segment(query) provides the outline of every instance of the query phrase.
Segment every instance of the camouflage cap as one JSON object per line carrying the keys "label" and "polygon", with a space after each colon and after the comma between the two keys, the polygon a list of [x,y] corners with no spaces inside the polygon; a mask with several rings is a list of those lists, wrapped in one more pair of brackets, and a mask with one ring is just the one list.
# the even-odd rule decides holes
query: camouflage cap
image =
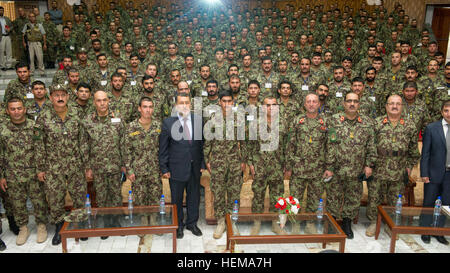
{"label": "camouflage cap", "polygon": [[140,43],[137,43],[137,47],[138,49],[141,48],[146,48],[146,44],[142,42],[138,42]]}
{"label": "camouflage cap", "polygon": [[50,94],[51,94],[55,91],[66,91],[64,92],[68,93],[66,86],[62,84],[57,84],[50,86]]}

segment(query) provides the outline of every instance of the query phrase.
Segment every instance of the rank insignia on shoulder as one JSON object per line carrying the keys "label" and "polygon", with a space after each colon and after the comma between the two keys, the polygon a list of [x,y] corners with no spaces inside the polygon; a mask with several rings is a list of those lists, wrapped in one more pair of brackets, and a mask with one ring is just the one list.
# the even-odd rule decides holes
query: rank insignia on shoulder
{"label": "rank insignia on shoulder", "polygon": [[161,133],[161,130],[159,129],[156,130],[157,133]]}
{"label": "rank insignia on shoulder", "polygon": [[319,123],[322,125],[324,125],[324,122],[322,118],[319,118]]}
{"label": "rank insignia on shoulder", "polygon": [[341,122],[344,122],[345,118],[344,116],[341,116],[340,119]]}
{"label": "rank insignia on shoulder", "polygon": [[385,124],[389,121],[387,120],[389,119],[385,118],[384,117],[383,124]]}
{"label": "rank insignia on shoulder", "polygon": [[140,131],[137,131],[130,133],[129,136],[135,136],[140,134]]}
{"label": "rank insignia on shoulder", "polygon": [[403,125],[405,124],[404,119],[402,117],[400,120],[400,124]]}
{"label": "rank insignia on shoulder", "polygon": [[305,120],[303,119],[305,118],[301,118],[299,122],[299,124],[303,124]]}
{"label": "rank insignia on shoulder", "polygon": [[362,121],[361,117],[357,117],[359,118],[357,119],[359,123],[362,123]]}

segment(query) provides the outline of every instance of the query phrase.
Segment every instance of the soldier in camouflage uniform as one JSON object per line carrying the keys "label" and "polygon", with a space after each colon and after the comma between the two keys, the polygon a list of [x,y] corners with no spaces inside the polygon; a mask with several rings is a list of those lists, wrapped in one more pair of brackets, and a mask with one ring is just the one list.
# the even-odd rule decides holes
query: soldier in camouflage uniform
{"label": "soldier in camouflage uniform", "polygon": [[261,95],[262,97],[271,96],[275,96],[277,92],[277,89],[279,81],[278,73],[274,71],[272,61],[270,57],[266,56],[264,57],[263,57],[261,62],[262,68],[261,73],[257,74],[256,80],[260,83],[261,87]]}
{"label": "soldier in camouflage uniform", "polygon": [[170,43],[169,45],[168,43],[168,57],[163,59],[160,66],[161,74],[162,75],[167,79],[168,79],[167,75],[168,76],[172,70],[176,69],[181,70],[184,66],[184,58],[179,55],[177,55],[178,50],[178,46],[174,43]]}
{"label": "soldier in camouflage uniform", "polygon": [[66,85],[69,83],[68,74],[72,67],[73,63],[72,57],[70,56],[64,56],[62,60],[63,69],[59,70],[58,70],[54,73],[52,81],[52,85],[58,85],[56,84]]}
{"label": "soldier in camouflage uniform", "polygon": [[287,174],[291,179],[289,186],[290,194],[302,201],[306,189],[307,191],[307,197],[306,212],[314,212],[317,208],[320,199],[324,192],[324,188],[323,177],[325,169],[325,159],[327,136],[327,125],[326,117],[318,113],[319,103],[319,99],[318,95],[311,93],[306,96],[304,106],[307,112],[297,116],[292,124],[293,128],[286,150],[286,165],[285,167]]}
{"label": "soldier in camouflage uniform", "polygon": [[311,70],[311,59],[303,57],[300,61],[300,73],[293,79],[293,83],[296,88],[296,92],[294,95],[298,103],[302,104],[306,95],[314,90],[315,86],[320,80],[320,76],[316,76],[312,75]]}
{"label": "soldier in camouflage uniform", "polygon": [[[263,100],[263,111],[260,115],[259,119],[253,118],[258,128],[258,140],[248,140],[247,159],[247,163],[250,167],[250,171],[253,178],[252,188],[254,195],[252,203],[252,213],[263,213],[264,198],[267,187],[269,187],[270,193],[270,211],[275,213],[276,209],[273,204],[277,202],[278,198],[284,196],[283,169],[285,165],[285,156],[283,148],[285,143],[285,131],[282,125],[279,121],[278,107],[276,98],[268,96]],[[272,231],[278,235],[286,234],[274,220],[272,223]],[[256,235],[259,233],[261,222],[256,220],[251,230],[251,235]],[[257,128],[250,123],[249,134],[255,134]]]}
{"label": "soldier in camouflage uniform", "polygon": [[[152,101],[152,119],[155,120],[162,121],[164,116],[169,116],[170,113],[167,107],[167,99],[164,93],[157,87],[155,87],[156,83],[154,77],[149,75],[145,75],[141,80],[141,85],[136,97],[135,96],[136,101],[134,103],[136,107],[139,107],[140,101],[143,97],[149,97]],[[135,113],[139,112],[137,108]]]}
{"label": "soldier in camouflage uniform", "polygon": [[344,110],[342,105],[343,99],[349,91],[350,93],[351,85],[348,81],[344,76],[344,68],[341,66],[335,66],[333,69],[333,79],[326,84],[329,86],[329,94],[328,99],[330,107],[333,113],[341,112]]}
{"label": "soldier in camouflage uniform", "polygon": [[231,92],[228,90],[220,92],[219,97],[219,104],[222,111],[212,113],[210,120],[205,124],[204,133],[205,137],[204,152],[206,166],[211,175],[211,189],[214,196],[214,208],[215,216],[218,221],[216,229],[213,235],[214,239],[219,239],[225,230],[225,217],[226,213],[232,213],[234,201],[240,199],[240,193],[243,182],[242,173],[245,169],[246,165],[245,152],[245,144],[243,139],[239,139],[237,127],[239,126],[238,121],[234,117],[234,113],[231,109],[233,105],[233,97]]}
{"label": "soldier in camouflage uniform", "polygon": [[321,114],[326,117],[331,117],[332,114],[333,116],[333,113],[328,102],[329,90],[329,86],[323,83],[319,83],[316,88],[315,94],[316,93],[317,94],[319,98],[319,102],[318,113]]}
{"label": "soldier in camouflage uniform", "polygon": [[[85,161],[86,177],[88,180],[93,179],[97,203],[99,207],[117,207],[122,206],[122,198],[121,191],[122,187],[121,176],[124,170],[123,153],[124,143],[125,123],[119,114],[109,109],[109,99],[107,93],[99,90],[94,95],[94,105],[96,110],[89,114],[82,122],[82,131],[81,135],[82,151],[83,157]],[[111,225],[110,219],[104,219],[106,228]]]}
{"label": "soldier in camouflage uniform", "polygon": [[34,120],[26,119],[26,109],[22,99],[11,97],[7,103],[7,113],[11,118],[0,126],[0,159],[4,164],[0,177],[0,186],[3,191],[7,191],[9,198],[11,198],[14,216],[20,228],[20,231],[16,240],[16,245],[22,245],[26,242],[30,232],[27,226],[29,214],[27,207],[27,198],[30,198],[33,205],[38,232],[37,237],[37,243],[43,243],[47,238],[47,232],[46,227],[47,221],[47,203],[45,197],[44,186],[36,180],[35,163],[35,146],[33,141],[34,135]]}
{"label": "soldier in camouflage uniform", "polygon": [[337,176],[328,182],[327,199],[327,209],[333,217],[343,219],[342,229],[350,240],[354,237],[351,228],[351,221],[358,215],[363,188],[362,182],[358,179],[362,174],[369,178],[372,174],[372,170],[375,165],[377,153],[374,140],[373,120],[369,118],[358,114],[359,104],[359,95],[350,92],[345,96],[344,103],[344,113],[339,113],[334,115],[327,121],[328,127],[328,133],[325,177]]}
{"label": "soldier in camouflage uniform", "polygon": [[44,16],[45,21],[42,24],[46,33],[47,43],[47,49],[44,53],[44,60],[45,68],[55,68],[55,59],[57,51],[58,40],[59,33],[57,29],[56,30],[56,26],[50,19],[50,13],[46,12]]}
{"label": "soldier in camouflage uniform", "polygon": [[41,81],[37,80],[32,83],[32,92],[34,99],[32,100],[27,100],[24,104],[26,111],[27,118],[29,118],[35,121],[41,112],[48,109],[52,107],[51,103],[48,99],[47,91],[45,87],[45,83]]}
{"label": "soldier in camouflage uniform", "polygon": [[432,119],[433,120],[438,120],[441,116],[440,112],[442,106],[444,102],[450,99],[450,62],[447,62],[445,66],[444,75],[445,73],[445,81],[444,81],[442,86],[438,86],[434,95],[433,105],[431,113]]}
{"label": "soldier in camouflage uniform", "polygon": [[418,92],[417,83],[408,81],[404,84],[402,93],[403,102],[402,109],[403,109],[402,113],[402,117],[409,119],[416,125],[416,130],[418,134],[421,130],[423,133],[427,124],[432,122],[431,116],[426,105],[423,101],[418,98]]}
{"label": "soldier in camouflage uniform", "polygon": [[79,83],[76,89],[76,99],[74,100],[70,100],[68,104],[69,106],[74,108],[77,110],[78,116],[80,120],[84,120],[86,116],[87,116],[92,113],[95,109],[93,105],[92,98],[91,93],[92,95],[92,89],[90,85],[84,82],[80,82],[82,83]]}
{"label": "soldier in camouflage uniform", "polygon": [[32,99],[31,85],[34,80],[30,75],[30,69],[28,64],[23,62],[18,62],[15,67],[18,78],[10,81],[7,86],[3,100],[4,102],[8,101],[12,97],[18,97],[26,101]]}
{"label": "soldier in camouflage uniform", "polygon": [[286,80],[282,80],[278,85],[278,91],[279,97],[277,100],[279,107],[280,122],[284,123],[284,128],[290,128],[291,124],[294,122],[294,118],[303,112],[303,108],[301,104],[299,104],[297,100],[295,100],[292,94],[293,92],[292,83]]}
{"label": "soldier in camouflage uniform", "polygon": [[52,245],[57,245],[62,241],[59,232],[64,222],[65,213],[65,197],[68,190],[73,202],[73,208],[78,209],[83,208],[87,189],[86,184],[82,170],[83,162],[83,158],[81,152],[81,134],[80,122],[75,109],[67,106],[69,96],[65,87],[61,85],[50,87],[50,98],[53,104],[53,107],[41,113],[37,119],[34,130],[34,135],[36,151],[35,157],[37,177],[39,181],[44,183],[45,187],[45,191],[50,209],[50,222],[56,225],[56,229],[55,234],[52,240]]}
{"label": "soldier in camouflage uniform", "polygon": [[377,112],[376,97],[372,96],[370,96],[365,92],[365,88],[364,81],[361,77],[356,77],[352,80],[351,91],[351,92],[356,93],[359,97],[359,113],[364,116],[367,116],[373,119],[377,117]]}
{"label": "soldier in camouflage uniform", "polygon": [[[130,123],[125,132],[124,137],[124,142],[123,159],[126,169],[128,178],[131,182],[131,188],[134,195],[134,203],[139,206],[145,206],[157,204],[162,192],[162,186],[159,168],[158,156],[159,148],[159,135],[161,131],[160,119],[155,119],[153,113],[153,100],[149,97],[143,96],[138,103],[138,110],[140,117]],[[141,220],[148,224],[148,218],[144,215]],[[156,218],[150,219],[152,225],[156,224]]]}
{"label": "soldier in camouflage uniform", "polygon": [[397,95],[391,95],[387,101],[386,109],[387,115],[376,118],[374,126],[376,147],[377,151],[377,159],[375,163],[374,175],[375,179],[368,183],[368,197],[367,216],[371,223],[366,232],[366,236],[374,236],[377,216],[377,206],[381,204],[386,198],[388,206],[394,206],[400,193],[402,196],[405,188],[404,180],[405,172],[410,176],[412,168],[417,164],[420,158],[417,141],[417,131],[416,126],[412,120],[408,118],[402,118],[402,98]]}
{"label": "soldier in camouflage uniform", "polygon": [[78,45],[77,42],[76,38],[72,36],[71,30],[68,26],[64,26],[62,36],[59,40],[58,47],[58,56],[57,61],[62,61],[64,56],[71,56],[73,61],[75,59],[76,55],[76,49]]}
{"label": "soldier in camouflage uniform", "polygon": [[124,81],[122,75],[116,72],[111,76],[111,83],[110,87],[107,91],[109,100],[109,109],[117,115],[120,115],[125,123],[129,123],[136,118],[136,107],[134,106],[135,100],[133,99],[133,95],[129,88],[124,88]]}
{"label": "soldier in camouflage uniform", "polygon": [[[427,74],[422,76],[419,80],[419,89],[422,93],[422,100],[424,100],[430,112],[433,112],[433,107],[432,103],[435,97],[435,95],[438,89],[436,88],[440,87],[439,89],[442,93],[443,86],[445,86],[445,77],[441,74],[437,73],[439,68],[438,62],[434,58],[427,63]],[[438,116],[436,112],[435,111],[435,116]]]}

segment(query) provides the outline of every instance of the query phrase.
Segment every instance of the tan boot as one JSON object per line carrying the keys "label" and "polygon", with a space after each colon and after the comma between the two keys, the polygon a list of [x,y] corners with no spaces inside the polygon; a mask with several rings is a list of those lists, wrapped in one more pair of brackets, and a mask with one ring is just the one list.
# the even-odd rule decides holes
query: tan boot
{"label": "tan boot", "polygon": [[314,223],[312,222],[308,222],[306,225],[305,230],[305,234],[317,234],[317,229]]}
{"label": "tan boot", "polygon": [[376,222],[371,222],[371,224],[369,226],[366,230],[366,236],[369,237],[374,237],[376,230]]}
{"label": "tan boot", "polygon": [[273,220],[272,223],[272,231],[278,235],[287,235],[286,231],[283,229],[281,229],[277,221],[275,220]]}
{"label": "tan boot", "polygon": [[24,225],[20,227],[20,230],[16,240],[16,244],[19,246],[25,244],[30,234],[28,229],[26,225]]}
{"label": "tan boot", "polygon": [[[150,216],[149,225],[155,226],[159,226],[161,224],[158,222],[157,215],[155,214],[151,214]],[[162,236],[163,234],[161,233],[155,234],[158,236]]]}
{"label": "tan boot", "polygon": [[255,219],[254,224],[251,230],[250,234],[253,236],[258,235],[260,231],[261,221],[257,220],[256,221]]}
{"label": "tan boot", "polygon": [[[390,238],[392,236],[392,232],[391,231],[387,225],[386,224],[384,230],[388,235]],[[397,234],[395,239],[398,240],[399,238],[399,237]]]}
{"label": "tan boot", "polygon": [[218,222],[216,229],[213,235],[213,238],[216,239],[220,239],[226,228],[225,223],[225,218],[223,217],[219,219]]}
{"label": "tan boot", "polygon": [[47,232],[46,225],[42,223],[39,223],[37,227],[37,243],[42,243],[46,241],[47,239]]}

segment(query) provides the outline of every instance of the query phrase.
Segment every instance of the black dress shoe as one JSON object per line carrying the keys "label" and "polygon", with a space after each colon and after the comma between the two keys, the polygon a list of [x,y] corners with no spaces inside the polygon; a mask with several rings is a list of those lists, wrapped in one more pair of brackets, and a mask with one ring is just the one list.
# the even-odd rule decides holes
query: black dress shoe
{"label": "black dress shoe", "polygon": [[55,225],[56,227],[55,233],[53,238],[52,239],[52,245],[59,245],[61,242],[61,237],[59,233],[59,232],[61,229],[64,223],[65,222],[60,222]]}
{"label": "black dress shoe", "polygon": [[82,241],[87,241],[88,239],[88,237],[83,237],[79,239]]}
{"label": "black dress shoe", "polygon": [[0,251],[4,251],[6,249],[6,245],[0,238]]}
{"label": "black dress shoe", "polygon": [[101,239],[104,240],[108,239],[110,237],[108,236],[102,236]]}
{"label": "black dress shoe", "polygon": [[436,238],[439,243],[446,245],[450,244],[449,243],[445,238],[444,236],[434,236],[432,237]]}
{"label": "black dress shoe", "polygon": [[184,237],[183,228],[178,228],[176,234],[177,239],[182,239]]}
{"label": "black dress shoe", "polygon": [[342,228],[344,232],[347,236],[348,239],[353,239],[354,237],[353,230],[352,232],[351,225],[351,219],[347,218],[343,218]]}
{"label": "black dress shoe", "polygon": [[195,236],[202,236],[202,232],[201,231],[196,225],[191,225],[193,226],[187,226],[186,229],[191,231]]}
{"label": "black dress shoe", "polygon": [[429,244],[431,239],[430,240],[430,235],[423,235],[422,234],[421,239],[424,243]]}

